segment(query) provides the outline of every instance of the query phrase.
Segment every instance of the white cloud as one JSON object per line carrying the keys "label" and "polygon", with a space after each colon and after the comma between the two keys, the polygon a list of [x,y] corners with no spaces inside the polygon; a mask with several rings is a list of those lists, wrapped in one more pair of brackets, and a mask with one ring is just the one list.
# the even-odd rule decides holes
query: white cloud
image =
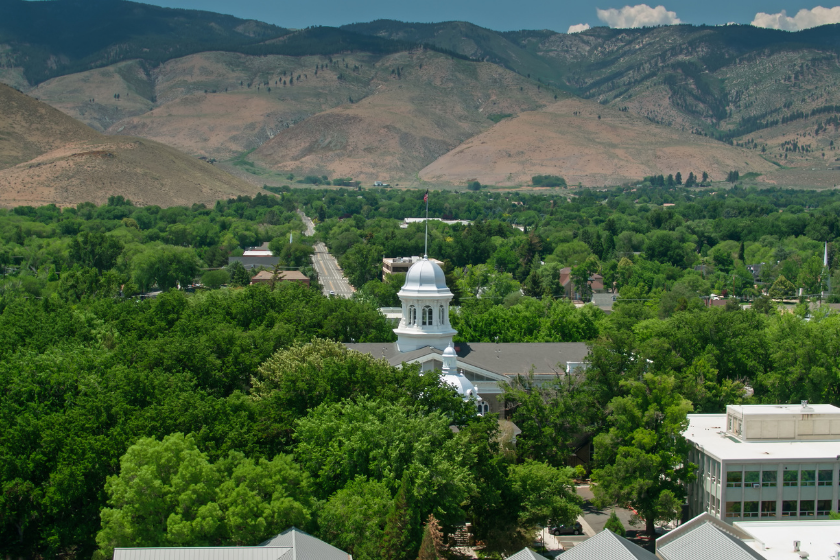
{"label": "white cloud", "polygon": [[633,6],[626,6],[620,9],[597,9],[597,15],[600,20],[607,24],[612,28],[637,28],[645,26],[655,26],[679,24],[681,21],[677,16],[675,12],[666,10],[664,6],[659,6],[652,8],[645,4],[641,4]]}
{"label": "white cloud", "polygon": [[840,6],[829,8],[818,6],[810,10],[806,9],[802,9],[793,17],[789,17],[783,9],[780,13],[773,14],[769,14],[762,12],[757,13],[751,24],[758,27],[791,31],[797,31],[828,24],[840,23]]}
{"label": "white cloud", "polygon": [[569,34],[578,33],[590,29],[590,25],[586,23],[583,23],[570,26],[567,32]]}

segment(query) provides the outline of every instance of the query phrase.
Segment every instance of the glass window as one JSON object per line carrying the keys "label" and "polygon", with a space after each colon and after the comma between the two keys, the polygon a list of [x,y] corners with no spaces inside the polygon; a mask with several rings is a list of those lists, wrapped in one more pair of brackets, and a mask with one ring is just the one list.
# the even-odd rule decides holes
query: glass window
{"label": "glass window", "polygon": [[784,472],[783,486],[787,487],[792,486],[798,486],[798,474],[799,474],[797,470],[788,470]]}
{"label": "glass window", "polygon": [[791,501],[787,500],[782,502],[782,517],[788,517],[793,516],[793,517],[797,516],[797,503],[795,500]]}
{"label": "glass window", "polygon": [[802,470],[801,473],[801,478],[800,485],[804,487],[815,486],[816,478],[816,470]]}
{"label": "glass window", "polygon": [[775,500],[771,501],[761,501],[761,517],[776,517],[776,508],[777,504]]}
{"label": "glass window", "polygon": [[815,512],[815,504],[814,500],[804,500],[800,502],[800,517],[810,517],[814,516]]}
{"label": "glass window", "polygon": [[738,488],[742,487],[742,482],[743,480],[741,471],[731,471],[727,473],[727,487],[738,487]]}
{"label": "glass window", "polygon": [[759,507],[759,501],[745,501],[743,508],[743,517],[747,518],[752,517],[758,517]]}
{"label": "glass window", "polygon": [[762,471],[762,487],[776,487],[777,483],[777,471]]}
{"label": "glass window", "polygon": [[818,475],[818,486],[829,486],[833,485],[833,470],[819,470]]}
{"label": "glass window", "polygon": [[828,516],[831,512],[831,500],[817,500],[817,516]]}
{"label": "glass window", "polygon": [[726,518],[735,517],[741,517],[741,509],[742,503],[739,501],[735,502],[726,502]]}
{"label": "glass window", "polygon": [[760,475],[760,471],[746,471],[744,474],[745,487],[750,488],[754,486],[757,487],[759,486]]}

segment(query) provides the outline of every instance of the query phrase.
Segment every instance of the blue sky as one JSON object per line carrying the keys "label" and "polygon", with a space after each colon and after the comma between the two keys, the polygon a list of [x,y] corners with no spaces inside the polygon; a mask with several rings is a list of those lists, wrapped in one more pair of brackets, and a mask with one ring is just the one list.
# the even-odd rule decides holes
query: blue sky
{"label": "blue sky", "polygon": [[[312,25],[338,25],[384,18],[418,22],[435,22],[453,20],[464,20],[496,30],[533,29],[550,29],[564,32],[576,24],[624,26],[652,21],[667,23],[677,19],[684,23],[698,24],[751,23],[755,20],[764,26],[794,30],[819,24],[840,21],[840,9],[811,12],[819,3],[790,0],[672,0],[664,2],[650,2],[646,5],[653,9],[647,11],[640,7],[629,11],[621,11],[628,3],[619,2],[579,0],[572,2],[565,0],[428,0],[408,2],[404,0],[294,0],[145,0],[151,4],[172,7],[209,10],[296,28]],[[837,3],[822,3],[825,8],[837,6],[840,1],[832,0]],[[769,16],[756,20],[757,13],[764,13]],[[810,11],[796,17],[802,8]],[[787,18],[779,15],[784,9]]]}

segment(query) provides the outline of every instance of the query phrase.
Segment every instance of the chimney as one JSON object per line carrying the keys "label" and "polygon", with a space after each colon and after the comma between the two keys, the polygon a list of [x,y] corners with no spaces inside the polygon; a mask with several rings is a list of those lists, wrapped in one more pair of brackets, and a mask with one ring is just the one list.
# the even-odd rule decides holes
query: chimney
{"label": "chimney", "polygon": [[801,544],[799,540],[795,540],[793,543],[793,547],[794,547],[793,551],[795,552],[799,552],[800,550],[800,544]]}

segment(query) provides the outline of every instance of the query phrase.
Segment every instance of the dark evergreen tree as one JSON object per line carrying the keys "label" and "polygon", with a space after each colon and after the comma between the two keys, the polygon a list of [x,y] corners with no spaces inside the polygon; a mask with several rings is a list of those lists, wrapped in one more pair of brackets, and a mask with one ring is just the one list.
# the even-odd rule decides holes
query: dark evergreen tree
{"label": "dark evergreen tree", "polygon": [[380,545],[381,556],[383,560],[415,560],[417,547],[414,536],[416,524],[413,519],[416,515],[412,510],[410,502],[411,489],[408,474],[404,474],[400,488],[387,518],[384,535]]}

